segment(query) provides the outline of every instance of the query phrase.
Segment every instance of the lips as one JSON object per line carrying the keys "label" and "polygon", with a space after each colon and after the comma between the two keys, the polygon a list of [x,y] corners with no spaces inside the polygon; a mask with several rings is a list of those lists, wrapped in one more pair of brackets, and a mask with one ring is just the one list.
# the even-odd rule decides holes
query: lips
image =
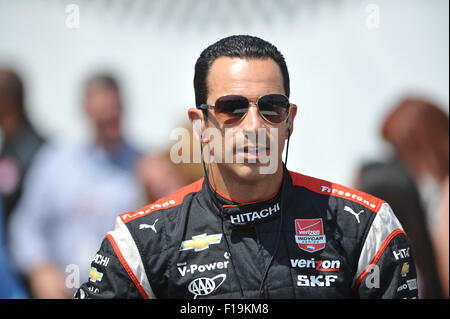
{"label": "lips", "polygon": [[265,151],[268,149],[265,147],[244,147],[244,152],[254,153],[263,152],[261,151]]}
{"label": "lips", "polygon": [[264,146],[245,146],[242,148],[237,149],[237,153],[243,153],[245,157],[245,155],[252,156],[256,156],[256,157],[261,154],[267,154],[269,150],[269,148]]}

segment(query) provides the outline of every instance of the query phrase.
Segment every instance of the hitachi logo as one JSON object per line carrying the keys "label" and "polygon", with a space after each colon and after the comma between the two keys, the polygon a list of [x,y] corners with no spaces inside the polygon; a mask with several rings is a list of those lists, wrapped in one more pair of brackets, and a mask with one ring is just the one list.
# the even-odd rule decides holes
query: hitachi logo
{"label": "hitachi logo", "polygon": [[253,222],[257,220],[263,219],[269,217],[274,213],[278,212],[280,210],[279,203],[276,203],[273,207],[265,208],[258,212],[257,211],[239,214],[233,215],[230,216],[230,220],[232,224],[241,224],[249,222]]}

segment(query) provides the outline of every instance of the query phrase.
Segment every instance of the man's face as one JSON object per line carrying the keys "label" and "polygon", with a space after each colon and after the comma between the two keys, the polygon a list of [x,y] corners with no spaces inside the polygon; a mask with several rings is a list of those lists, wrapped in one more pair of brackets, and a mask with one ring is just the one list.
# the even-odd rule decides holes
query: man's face
{"label": "man's face", "polygon": [[[271,123],[262,118],[255,104],[251,104],[246,115],[240,122],[230,125],[223,123],[216,118],[213,110],[208,110],[208,128],[214,128],[221,132],[222,142],[222,161],[216,163],[222,174],[232,174],[240,178],[250,181],[264,177],[260,168],[268,166],[267,161],[262,164],[262,155],[267,154],[275,168],[271,173],[281,170],[281,156],[284,146],[284,142],[288,135],[287,131],[288,125],[286,121],[276,124]],[[281,70],[273,59],[245,59],[225,57],[220,57],[213,62],[207,78],[208,93],[207,104],[214,105],[217,99],[225,95],[242,95],[252,102],[256,102],[260,96],[268,94],[285,94]],[[232,153],[233,161],[223,160],[227,153]],[[296,106],[290,109],[291,121],[295,116]],[[261,150],[261,145],[265,142],[265,148]]]}
{"label": "man's face", "polygon": [[117,141],[121,135],[121,111],[120,96],[116,90],[100,85],[94,85],[89,88],[86,94],[85,105],[87,113],[95,128],[97,134],[102,140],[109,141]]}

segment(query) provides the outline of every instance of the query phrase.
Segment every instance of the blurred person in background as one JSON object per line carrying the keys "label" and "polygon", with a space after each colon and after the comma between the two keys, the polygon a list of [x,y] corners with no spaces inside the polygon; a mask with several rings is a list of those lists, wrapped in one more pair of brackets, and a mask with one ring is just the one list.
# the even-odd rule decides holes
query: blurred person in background
{"label": "blurred person in background", "polygon": [[144,196],[144,203],[153,202],[160,198],[168,196],[184,185],[178,175],[174,164],[170,160],[168,152],[161,152],[157,153],[145,154],[139,161],[138,166],[138,175],[143,186]]}
{"label": "blurred person in background", "polygon": [[449,117],[443,110],[430,102],[419,98],[406,98],[398,104],[386,118],[382,128],[382,137],[392,145],[397,157],[408,169],[415,181],[425,210],[426,224],[432,239],[434,249],[437,259],[437,265],[445,295],[448,299],[449,280],[449,270],[448,249],[449,245],[448,220],[449,209],[448,204],[449,164]]}
{"label": "blurred person in background", "polygon": [[[192,129],[190,125],[183,127],[187,130],[183,131],[189,134],[189,138],[184,137],[179,143],[183,143],[182,149],[189,148],[190,159],[186,162],[174,163],[171,158],[170,149],[145,155],[139,160],[138,167],[138,173],[144,192],[144,204],[154,202],[159,199],[170,195],[177,190],[182,187],[192,183],[197,180],[203,177],[203,168],[201,163],[196,162],[192,159],[196,158],[194,144],[194,137],[192,133]],[[199,158],[199,153],[197,157]]]}
{"label": "blurred person in background", "polygon": [[426,225],[426,214],[418,189],[414,180],[407,168],[400,162],[396,158],[385,162],[380,161],[376,161],[365,163],[359,168],[357,179],[355,183],[355,188],[381,198],[389,202],[400,222],[403,226],[411,242],[411,251],[402,251],[402,254],[411,254],[415,257],[418,275],[418,280],[419,298],[443,298],[443,293],[437,270],[436,260],[434,250],[429,248],[433,245],[431,237]]}
{"label": "blurred person in background", "polygon": [[0,284],[0,299],[11,299],[26,298],[27,296],[24,288],[21,282],[17,276],[13,271],[5,244],[3,240],[4,236],[3,212],[2,199],[0,195]]}
{"label": "blurred person in background", "polygon": [[21,195],[24,177],[36,153],[43,143],[44,139],[39,135],[33,127],[28,117],[25,105],[25,88],[22,79],[16,71],[6,69],[0,69],[0,128],[3,138],[0,148],[0,194],[3,198],[3,222],[5,227],[5,231],[1,240],[7,240],[8,236],[8,225],[11,214]]}
{"label": "blurred person in background", "polygon": [[419,99],[408,98],[402,101],[387,117],[383,125],[382,132],[383,138],[392,145],[398,158],[405,164],[413,176],[418,186],[419,192],[424,203],[427,215],[427,224],[430,230],[434,228],[436,214],[440,196],[440,191],[449,175],[449,119],[447,114],[438,107],[427,101]]}
{"label": "blurred person in background", "polygon": [[441,191],[441,197],[438,209],[437,218],[440,221],[435,226],[433,237],[434,245],[437,257],[437,261],[439,269],[439,273],[441,277],[441,282],[443,286],[444,290],[445,297],[449,299],[449,181],[448,176]]}
{"label": "blurred person in background", "polygon": [[[87,82],[84,92],[84,110],[93,128],[93,138],[90,142],[74,143],[59,140],[50,142],[39,151],[24,183],[24,193],[16,208],[11,224],[11,251],[18,269],[29,279],[31,296],[35,298],[71,298],[73,288],[77,288],[79,281],[87,278],[78,278],[80,274],[89,274],[93,279],[96,275],[86,267],[95,255],[96,250],[105,233],[113,228],[117,212],[134,209],[138,203],[139,186],[135,172],[135,164],[141,154],[123,139],[121,124],[123,110],[119,85],[113,77],[106,73],[92,76]],[[108,259],[103,259],[106,264]]]}

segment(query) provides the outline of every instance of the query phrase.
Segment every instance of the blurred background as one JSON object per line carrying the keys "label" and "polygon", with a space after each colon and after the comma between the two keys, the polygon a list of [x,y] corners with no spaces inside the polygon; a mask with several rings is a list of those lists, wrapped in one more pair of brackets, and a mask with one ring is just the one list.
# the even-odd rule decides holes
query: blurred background
{"label": "blurred background", "polygon": [[[99,135],[101,120],[86,105],[113,100],[122,106],[120,138],[129,146],[120,159],[144,155],[138,166],[138,172],[132,172],[144,185],[143,200],[124,199],[112,213],[118,214],[124,205],[130,210],[138,208],[138,204],[131,207],[125,203],[141,203],[164,194],[203,174],[196,166],[182,180],[159,188],[160,176],[155,176],[155,167],[169,169],[166,151],[174,141],[169,138],[171,129],[188,125],[187,109],[195,105],[193,86],[194,65],[201,51],[220,38],[234,34],[248,34],[260,37],[274,44],[284,54],[291,77],[291,101],[299,106],[289,152],[289,169],[305,174],[364,190],[363,170],[367,163],[385,162],[399,155],[396,146],[382,130],[389,113],[406,99],[432,104],[446,117],[446,137],[435,137],[448,143],[449,67],[449,2],[445,0],[360,0],[170,0],[87,0],[69,1],[47,0],[14,1],[0,0],[0,68],[16,74],[23,83],[23,108],[36,136],[35,145],[52,140],[50,149],[36,157],[37,164],[59,156],[66,159],[74,152],[79,155],[79,150],[60,150],[60,142],[78,145]],[[35,192],[27,191],[29,199],[20,199],[20,193],[4,214],[21,216],[20,212],[36,206]],[[25,281],[24,295],[39,297],[40,284],[19,279],[30,276],[30,267],[21,268],[12,262],[11,269],[18,268],[18,282]],[[8,172],[9,162],[3,161],[0,166],[0,179],[3,177],[4,201],[12,191],[8,191],[15,175]],[[21,247],[20,235],[5,235],[6,246]],[[8,134],[3,126],[0,132],[0,150],[7,145]],[[39,173],[30,174],[29,190],[42,179]],[[52,165],[61,172],[72,165],[62,161]],[[47,266],[40,278],[56,278]],[[6,234],[10,224],[22,224],[23,218],[5,223]],[[436,192],[433,196],[434,208],[442,201]],[[94,249],[84,254],[92,257],[99,246],[98,237]],[[13,257],[16,262],[30,259],[31,255]],[[25,170],[15,178],[24,183]],[[434,184],[442,182],[446,176],[435,177]],[[78,261],[60,260],[62,266]],[[92,82],[98,82],[100,89],[91,89]],[[422,186],[416,185],[419,195],[423,197]],[[57,182],[51,181],[48,189],[56,188]],[[65,268],[66,287],[69,272]],[[63,209],[65,202],[53,210]],[[126,178],[118,173],[121,183]],[[35,264],[53,264],[48,261]],[[71,177],[64,182],[70,185]]]}
{"label": "blurred background", "polygon": [[[110,69],[122,79],[127,108],[124,129],[130,140],[142,149],[168,146],[170,130],[187,120],[186,109],[195,105],[192,82],[195,61],[203,49],[220,38],[233,34],[249,34],[261,37],[275,44],[285,56],[292,80],[291,100],[299,106],[296,127],[291,143],[289,166],[294,170],[348,185],[354,176],[352,168],[363,159],[382,156],[386,151],[377,131],[387,111],[405,95],[413,94],[428,97],[448,112],[449,90],[448,1],[404,0],[388,1],[316,0],[257,0],[241,1],[179,0],[165,1],[161,0],[31,1],[2,1],[0,5],[0,62],[17,66],[27,84],[28,111],[33,122],[43,135],[78,137],[88,131],[80,107],[81,84],[86,76],[96,70]],[[71,28],[70,12],[65,9],[72,2],[79,7],[79,28]],[[376,11],[370,4],[378,6],[379,26],[371,17]]]}

